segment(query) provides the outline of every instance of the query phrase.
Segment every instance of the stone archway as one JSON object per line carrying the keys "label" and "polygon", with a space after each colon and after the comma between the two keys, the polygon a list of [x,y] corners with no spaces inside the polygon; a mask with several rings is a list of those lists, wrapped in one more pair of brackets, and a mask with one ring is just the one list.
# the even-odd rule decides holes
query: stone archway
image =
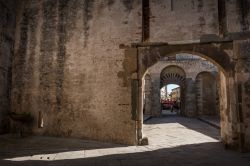
{"label": "stone archway", "polygon": [[168,85],[169,84],[176,84],[180,86],[181,90],[181,99],[180,103],[181,107],[180,114],[183,115],[185,114],[185,91],[186,75],[185,71],[181,68],[180,67],[171,65],[172,66],[168,66],[163,69],[160,74],[160,89],[164,86]]}
{"label": "stone archway", "polygon": [[166,67],[162,70],[160,75],[161,83],[161,87],[167,84],[174,83],[174,84],[183,85],[185,83],[185,79],[186,75],[184,70],[181,68],[177,66],[168,66]]}
{"label": "stone archway", "polygon": [[207,43],[191,44],[169,45],[158,45],[148,47],[137,45],[138,64],[138,70],[137,79],[139,80],[138,85],[139,85],[138,90],[138,109],[137,130],[137,139],[141,141],[142,135],[142,122],[141,118],[142,112],[142,94],[141,79],[145,72],[149,67],[153,65],[163,57],[170,56],[177,53],[188,53],[199,56],[208,60],[216,65],[220,71],[219,70],[220,82],[219,86],[220,88],[220,103],[221,125],[221,138],[224,144],[228,145],[231,147],[237,147],[241,142],[239,133],[236,127],[234,127],[238,125],[238,121],[237,116],[238,116],[237,107],[233,102],[237,98],[236,93],[234,78],[233,72],[235,67],[233,61],[232,63],[233,44],[232,42],[227,42],[223,43]]}

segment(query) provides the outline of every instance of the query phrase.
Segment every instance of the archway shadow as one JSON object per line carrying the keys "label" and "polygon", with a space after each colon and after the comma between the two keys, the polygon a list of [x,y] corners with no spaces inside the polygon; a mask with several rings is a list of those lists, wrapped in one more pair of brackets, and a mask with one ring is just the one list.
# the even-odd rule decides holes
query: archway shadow
{"label": "archway shadow", "polygon": [[[34,136],[18,137],[15,135],[5,134],[7,135],[0,135],[0,159],[7,157],[14,157],[29,156],[46,153],[54,153],[74,151],[88,150],[107,149],[126,147],[128,147],[128,145],[101,142],[97,141],[79,139],[75,138],[68,138],[54,137],[38,136]],[[2,166],[1,163],[0,166]]]}
{"label": "archway shadow", "polygon": [[[199,166],[203,165],[208,166],[213,165],[217,166],[221,165],[234,166],[250,166],[250,154],[242,154],[228,150],[224,150],[221,144],[212,142],[214,143],[206,143],[187,145],[180,146],[176,147],[156,149],[157,150],[150,149],[150,146],[146,147],[139,147],[143,151],[139,152],[120,153],[114,149],[114,154],[88,157],[83,154],[80,154],[74,158],[71,158],[67,156],[61,159],[56,157],[52,160],[33,159],[29,158],[22,161],[12,161],[16,159],[4,159],[0,160],[0,165],[8,166],[17,165],[34,166],[34,165],[38,166],[43,165],[41,166],[72,165],[91,166],[96,165],[105,166],[109,166],[113,165],[118,166],[124,165],[137,166],[143,165],[144,166],[175,166],[186,165]],[[71,153],[74,154],[74,152]]]}

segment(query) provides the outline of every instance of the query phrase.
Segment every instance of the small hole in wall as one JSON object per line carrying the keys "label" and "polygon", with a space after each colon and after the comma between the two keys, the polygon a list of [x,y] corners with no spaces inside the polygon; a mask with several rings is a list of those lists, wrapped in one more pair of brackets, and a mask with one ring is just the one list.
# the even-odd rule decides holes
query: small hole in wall
{"label": "small hole in wall", "polygon": [[41,111],[39,111],[38,118],[38,128],[43,128],[43,123],[44,125],[43,120],[43,115]]}

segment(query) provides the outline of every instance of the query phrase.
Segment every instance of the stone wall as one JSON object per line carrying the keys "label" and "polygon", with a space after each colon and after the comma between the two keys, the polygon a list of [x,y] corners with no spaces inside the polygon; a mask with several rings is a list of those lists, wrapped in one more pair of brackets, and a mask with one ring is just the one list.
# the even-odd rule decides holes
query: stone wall
{"label": "stone wall", "polygon": [[[120,47],[120,44],[127,45],[133,42],[139,42],[141,39],[141,0],[126,1],[100,0],[96,1],[86,0],[52,0],[32,1],[24,0],[19,8],[17,18],[17,32],[15,48],[15,56],[13,60],[12,111],[19,113],[22,112],[29,112],[34,118],[34,123],[31,130],[36,134],[41,134],[70,137],[75,137],[130,144],[136,143],[135,130],[135,123],[131,118],[131,85],[127,77],[129,70],[133,70],[133,63],[129,69],[124,68],[124,62],[130,61],[130,57],[125,57],[125,50]],[[43,121],[43,127],[37,123]]]}
{"label": "stone wall", "polygon": [[150,25],[150,42],[190,42],[199,41],[202,36],[208,34],[218,34],[218,19],[217,0],[179,0],[175,1],[169,0],[151,0],[150,3],[151,14]]}
{"label": "stone wall", "polygon": [[249,141],[250,133],[250,51],[249,53],[250,47],[250,41],[248,40],[246,41],[235,41],[234,46],[236,54],[235,53],[236,63],[236,72],[237,90],[238,96],[236,100],[237,102],[238,111],[238,115],[237,116],[240,123],[239,128],[239,136],[241,140],[240,145],[240,146],[244,146],[248,148],[249,151],[250,149],[250,139]]}
{"label": "stone wall", "polygon": [[250,30],[249,24],[250,18],[249,8],[250,4],[250,0],[228,0],[226,4],[225,2],[226,12],[226,17],[227,15],[225,22],[226,20],[227,27],[226,31],[233,34],[234,33],[242,32],[246,32]]}
{"label": "stone wall", "polygon": [[151,114],[152,104],[152,97],[151,97],[153,93],[153,89],[154,87],[152,86],[152,82],[151,78],[149,74],[147,74],[144,79],[145,80],[144,83],[144,94],[143,98],[144,102],[143,110],[144,108],[143,112],[145,115],[149,115]]}
{"label": "stone wall", "polygon": [[15,23],[15,1],[13,0],[6,1],[4,0],[0,0],[0,32],[0,134],[8,131],[9,126],[7,114],[9,112],[10,108],[10,88],[11,78],[10,80],[11,74],[11,62],[13,54],[14,46]]}
{"label": "stone wall", "polygon": [[196,93],[197,115],[211,115],[216,116],[214,115],[219,115],[218,102],[218,95],[217,80],[218,74],[213,73],[209,72],[202,72],[197,75],[195,83]]}
{"label": "stone wall", "polygon": [[[158,42],[181,43],[200,42],[208,41],[221,40],[221,36],[225,36],[225,39],[249,37],[249,25],[250,19],[249,8],[250,0],[181,0],[171,1],[173,0],[151,0],[150,3],[150,42]],[[241,33],[244,31],[245,35],[244,37]]]}

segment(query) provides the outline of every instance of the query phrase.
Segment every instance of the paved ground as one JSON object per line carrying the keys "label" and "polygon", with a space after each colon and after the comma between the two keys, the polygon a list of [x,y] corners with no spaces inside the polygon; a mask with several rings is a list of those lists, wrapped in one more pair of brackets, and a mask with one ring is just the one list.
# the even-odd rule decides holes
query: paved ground
{"label": "paved ground", "polygon": [[250,166],[250,154],[243,154],[236,152],[225,150],[219,141],[219,130],[207,124],[195,119],[183,118],[176,115],[165,115],[161,118],[153,118],[147,121],[144,127],[144,134],[148,136],[150,145],[146,146],[125,146],[114,144],[101,143],[76,139],[67,139],[48,137],[31,137],[19,139],[6,135],[0,137],[0,166],[18,165],[33,166],[60,166],[67,166],[71,165],[88,166],[102,165],[113,166],[124,166],[128,165],[139,166],[141,165],[146,166],[190,166],[201,166],[208,165],[215,166],[219,165],[234,166]]}
{"label": "paved ground", "polygon": [[220,118],[217,116],[200,116],[199,119],[215,127],[220,129]]}

